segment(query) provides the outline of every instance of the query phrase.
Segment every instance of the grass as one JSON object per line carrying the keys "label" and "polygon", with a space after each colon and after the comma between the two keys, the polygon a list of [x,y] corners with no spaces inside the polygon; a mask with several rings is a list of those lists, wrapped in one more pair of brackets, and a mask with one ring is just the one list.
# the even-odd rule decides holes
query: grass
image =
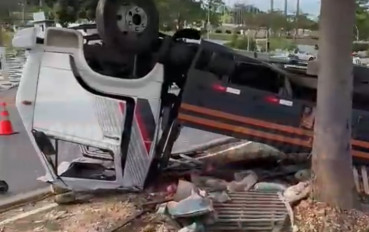
{"label": "grass", "polygon": [[[273,37],[275,38],[270,38],[270,50],[280,49],[285,50],[292,50],[296,48],[297,47],[293,40],[291,39],[281,38]],[[221,40],[231,42],[233,37],[233,34],[219,33],[210,33],[209,36],[210,39],[217,40]],[[203,38],[207,38],[207,34],[206,33],[202,35]],[[167,34],[171,35],[174,33],[172,32],[164,32]],[[240,35],[238,35],[238,38],[240,39],[243,37]]]}
{"label": "grass", "polygon": [[[285,50],[292,50],[296,48],[297,46],[295,42],[291,39],[281,38],[273,37],[275,38],[270,38],[270,50],[280,49]],[[209,35],[210,39],[218,40],[231,41],[232,41],[232,34],[218,34],[212,33]],[[206,38],[206,34],[202,36]],[[240,39],[243,36],[239,36]]]}
{"label": "grass", "polygon": [[[231,41],[232,39],[232,34],[228,34],[214,33],[210,33],[209,36],[210,39],[217,40]],[[206,38],[207,38],[207,34],[204,34],[203,37]]]}
{"label": "grass", "polygon": [[293,41],[294,40],[282,38],[270,38],[270,50],[280,49],[285,50],[293,50],[298,47],[297,46]]}

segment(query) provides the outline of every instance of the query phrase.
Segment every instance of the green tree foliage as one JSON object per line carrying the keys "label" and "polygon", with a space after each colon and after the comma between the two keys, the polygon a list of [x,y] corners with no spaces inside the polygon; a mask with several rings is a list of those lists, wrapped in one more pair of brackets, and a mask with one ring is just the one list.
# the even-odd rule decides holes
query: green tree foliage
{"label": "green tree foliage", "polygon": [[[369,0],[356,0],[356,18],[355,22],[356,26],[359,31],[359,39],[368,39],[369,35],[369,15],[368,8]],[[356,30],[354,30],[354,34],[356,35]]]}
{"label": "green tree foliage", "polygon": [[[161,27],[166,27],[171,30],[183,27],[185,22],[192,24],[201,24],[201,22],[207,20],[208,12],[210,13],[210,20],[213,25],[217,25],[220,21],[221,13],[217,12],[218,7],[223,4],[222,0],[204,0],[200,1],[196,0],[154,0],[158,9],[160,16]],[[84,19],[93,20],[95,17],[95,12],[98,0],[44,0],[44,8],[49,8],[53,9],[53,13],[58,22],[63,26],[65,26],[69,23],[74,22],[78,19]],[[39,0],[29,0],[36,5]],[[210,4],[210,12],[208,7]]]}
{"label": "green tree foliage", "polygon": [[204,13],[201,7],[201,2],[197,2],[192,0],[155,0],[156,5],[158,9],[160,18],[160,23],[162,27],[164,26],[171,30],[178,28],[182,28],[185,21],[191,23],[197,21],[203,17],[204,17]]}
{"label": "green tree foliage", "polygon": [[234,33],[230,42],[229,41],[226,45],[235,49],[238,49],[245,50],[249,49],[249,51],[255,51],[257,47],[256,45],[256,41],[253,39],[246,36],[241,35],[241,36],[235,33]]}
{"label": "green tree foliage", "polygon": [[310,19],[307,14],[301,13],[301,11],[300,10],[300,14],[298,18],[297,17],[298,23],[299,28],[309,29],[313,30],[317,30],[318,28],[318,22]]}
{"label": "green tree foliage", "polygon": [[79,11],[79,1],[73,0],[58,0],[58,1],[54,6],[54,10],[56,17],[57,21],[64,27],[65,27],[71,22],[75,22],[77,19]]}
{"label": "green tree foliage", "polygon": [[78,0],[80,1],[80,5],[78,11],[78,17],[90,20],[94,20],[96,16],[96,9],[98,2],[98,0]]}
{"label": "green tree foliage", "polygon": [[220,0],[206,0],[202,1],[192,0],[155,0],[156,5],[158,9],[160,15],[160,19],[161,29],[165,28],[167,30],[173,30],[178,29],[183,27],[185,22],[188,24],[192,24],[201,25],[203,21],[207,21],[208,15],[212,25],[218,25],[220,21],[222,13],[224,12],[224,8],[220,8],[225,4]]}
{"label": "green tree foliage", "polygon": [[[238,3],[234,5],[232,11],[233,23],[245,25],[247,27],[256,29],[262,27],[270,27],[274,33],[275,32],[284,31],[293,29],[296,25],[294,16],[285,16],[283,11],[264,12],[257,8],[253,6],[242,3]],[[316,30],[318,27],[318,22],[315,21],[308,18],[308,15],[304,14],[300,14],[298,18],[299,26],[301,28]]]}

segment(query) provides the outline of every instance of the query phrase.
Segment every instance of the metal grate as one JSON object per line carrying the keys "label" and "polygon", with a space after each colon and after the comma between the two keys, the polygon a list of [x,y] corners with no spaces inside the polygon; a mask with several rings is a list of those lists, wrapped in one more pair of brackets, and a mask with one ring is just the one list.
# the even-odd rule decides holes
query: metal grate
{"label": "metal grate", "polygon": [[215,224],[208,227],[206,231],[272,231],[283,226],[288,216],[288,212],[284,203],[276,193],[271,193],[248,191],[250,192],[228,193],[232,201],[225,203],[218,203],[214,202],[214,207],[217,214],[217,220]]}

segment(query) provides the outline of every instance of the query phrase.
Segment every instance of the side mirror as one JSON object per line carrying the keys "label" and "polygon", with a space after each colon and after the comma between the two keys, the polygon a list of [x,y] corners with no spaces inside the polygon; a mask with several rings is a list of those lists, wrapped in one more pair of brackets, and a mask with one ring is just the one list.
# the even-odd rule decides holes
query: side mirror
{"label": "side mirror", "polygon": [[32,27],[33,28],[25,28],[18,31],[16,33],[13,38],[12,43],[13,47],[17,48],[26,49],[31,49],[35,47],[36,43],[36,37],[37,33],[36,32],[36,28]]}

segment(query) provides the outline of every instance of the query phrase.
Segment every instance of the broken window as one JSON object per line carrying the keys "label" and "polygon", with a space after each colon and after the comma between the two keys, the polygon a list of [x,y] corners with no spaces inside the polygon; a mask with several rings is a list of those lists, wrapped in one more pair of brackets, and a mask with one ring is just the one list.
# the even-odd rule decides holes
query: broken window
{"label": "broken window", "polygon": [[284,77],[281,77],[280,74],[261,64],[249,63],[240,63],[236,68],[233,74],[230,78],[230,83],[249,87],[278,94],[284,87]]}

